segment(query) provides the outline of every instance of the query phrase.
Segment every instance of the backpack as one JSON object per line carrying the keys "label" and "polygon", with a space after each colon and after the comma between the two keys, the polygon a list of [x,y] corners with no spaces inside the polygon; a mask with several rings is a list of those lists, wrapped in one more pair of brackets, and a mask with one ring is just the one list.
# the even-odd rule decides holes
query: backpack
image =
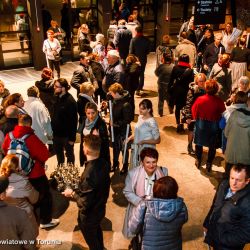
{"label": "backpack", "polygon": [[9,136],[11,141],[10,144],[7,154],[15,154],[19,159],[19,168],[24,175],[28,175],[31,171],[34,165],[34,161],[31,159],[28,147],[27,146],[25,141],[30,135],[31,134],[26,134],[22,137],[20,138],[16,138],[14,137],[12,132],[9,132]]}

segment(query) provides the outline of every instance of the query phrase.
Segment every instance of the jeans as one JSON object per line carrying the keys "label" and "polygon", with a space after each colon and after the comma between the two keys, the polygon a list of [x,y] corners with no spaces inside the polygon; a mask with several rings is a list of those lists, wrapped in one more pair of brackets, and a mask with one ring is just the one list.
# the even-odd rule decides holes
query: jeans
{"label": "jeans", "polygon": [[[116,134],[114,135],[113,152],[113,167],[115,167],[119,165],[119,156],[120,152],[124,153],[123,152],[125,136],[120,135]],[[127,147],[126,153],[126,155],[123,166],[124,165],[127,166],[128,164],[129,152]]]}
{"label": "jeans", "polygon": [[54,67],[57,72],[57,78],[60,78],[60,61],[57,61],[48,59],[49,67],[52,71],[53,73],[54,69]]}
{"label": "jeans", "polygon": [[146,64],[147,63],[143,64],[145,63],[141,63],[141,70],[139,78],[139,85],[137,89],[138,90],[142,90],[144,86],[144,75]]}
{"label": "jeans", "polygon": [[74,150],[74,145],[71,145],[68,143],[69,141],[67,137],[59,137],[55,136],[53,140],[54,148],[55,152],[57,157],[58,165],[63,163],[65,162],[64,149],[66,152],[67,162],[69,163],[73,163],[73,165],[75,161]]}
{"label": "jeans", "polygon": [[39,199],[37,203],[36,203],[34,207],[35,215],[37,219],[37,220],[39,224],[39,214],[37,210],[40,208],[40,224],[46,224],[50,222],[51,222],[52,216],[52,196],[50,192],[50,189],[48,180],[46,175],[36,178],[29,179],[29,180],[32,185],[39,193]]}
{"label": "jeans", "polygon": [[[212,147],[209,147],[208,154],[207,163],[211,163],[211,165],[215,157],[216,153],[216,148]],[[203,147],[198,145],[195,145],[195,151],[197,159],[197,160],[201,162],[202,158],[203,151]]]}

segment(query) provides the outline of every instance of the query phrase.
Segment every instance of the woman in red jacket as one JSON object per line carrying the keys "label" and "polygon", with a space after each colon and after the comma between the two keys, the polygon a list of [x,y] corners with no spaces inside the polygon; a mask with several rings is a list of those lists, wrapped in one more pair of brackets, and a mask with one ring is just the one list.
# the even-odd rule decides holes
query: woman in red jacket
{"label": "woman in red jacket", "polygon": [[200,97],[198,97],[192,107],[192,114],[195,120],[196,120],[194,134],[194,139],[196,155],[196,159],[195,166],[199,169],[201,165],[203,149],[203,145],[209,148],[207,161],[206,166],[207,171],[210,172],[212,168],[212,163],[215,157],[216,152],[216,148],[220,147],[217,142],[220,135],[219,122],[222,114],[225,110],[225,106],[223,101],[216,95],[219,89],[218,82],[212,79],[210,79],[205,82],[205,88],[206,94]]}

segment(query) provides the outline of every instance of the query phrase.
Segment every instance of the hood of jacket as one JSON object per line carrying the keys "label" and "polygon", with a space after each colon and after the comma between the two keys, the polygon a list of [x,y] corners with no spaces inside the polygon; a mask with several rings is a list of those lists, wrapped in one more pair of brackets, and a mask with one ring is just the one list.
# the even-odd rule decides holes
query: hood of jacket
{"label": "hood of jacket", "polygon": [[12,197],[19,198],[23,198],[23,197],[19,195],[22,195],[23,188],[25,187],[27,182],[28,182],[28,177],[24,176],[20,174],[14,173],[12,173],[9,177],[9,184],[7,192],[10,196],[10,193]]}
{"label": "hood of jacket", "polygon": [[236,115],[237,113],[236,119],[237,117],[236,121],[240,127],[246,128],[250,127],[250,109],[248,108],[241,108],[236,110],[233,112],[237,112]]}
{"label": "hood of jacket", "polygon": [[242,108],[244,109],[248,106],[245,104],[233,104],[229,106],[228,106],[224,112],[223,115],[227,122],[229,118],[232,113],[233,112],[237,109],[241,109]]}
{"label": "hood of jacket", "polygon": [[54,79],[50,79],[46,80],[42,79],[43,80],[37,81],[35,82],[35,86],[40,90],[44,91],[48,91],[50,90],[51,92],[54,91]]}
{"label": "hood of jacket", "polygon": [[121,96],[122,97],[117,98],[113,100],[114,103],[121,102],[125,102],[123,103],[128,102],[130,102],[130,95],[128,91],[127,90],[123,90],[123,92]]}
{"label": "hood of jacket", "polygon": [[147,201],[147,208],[154,218],[155,217],[157,220],[165,222],[169,222],[175,219],[182,210],[184,206],[184,203],[182,198],[179,197],[175,199],[157,199],[155,198],[151,200]]}

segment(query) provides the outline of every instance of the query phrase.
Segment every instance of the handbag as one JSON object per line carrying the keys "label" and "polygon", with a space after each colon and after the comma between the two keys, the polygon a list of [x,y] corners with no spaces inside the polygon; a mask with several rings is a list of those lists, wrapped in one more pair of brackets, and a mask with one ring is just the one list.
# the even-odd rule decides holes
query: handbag
{"label": "handbag", "polygon": [[56,61],[60,61],[61,59],[61,58],[60,54],[56,51],[55,50],[53,51],[53,49],[51,47],[50,43],[47,41],[49,45],[50,48],[53,52],[54,59]]}
{"label": "handbag", "polygon": [[137,233],[135,237],[133,237],[128,248],[130,250],[141,250],[142,244],[143,230],[143,226],[146,212],[147,208],[147,207],[146,205],[143,215],[143,224],[141,226],[139,233]]}

